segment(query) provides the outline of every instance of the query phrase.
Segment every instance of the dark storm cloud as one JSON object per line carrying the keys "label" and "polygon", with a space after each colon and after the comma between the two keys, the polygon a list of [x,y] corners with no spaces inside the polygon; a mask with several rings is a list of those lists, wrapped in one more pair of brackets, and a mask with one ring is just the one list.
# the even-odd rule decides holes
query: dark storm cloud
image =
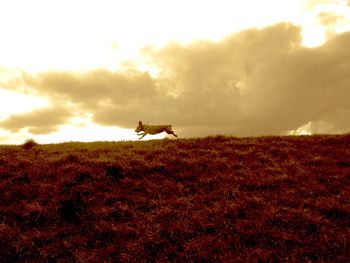
{"label": "dark storm cloud", "polygon": [[[157,77],[135,70],[119,72],[110,72],[106,70],[98,70],[81,74],[70,72],[50,72],[34,76],[26,76],[24,81],[38,93],[49,97],[53,100],[73,102],[83,112],[92,112],[96,123],[134,128],[138,120],[149,121],[153,123],[171,123],[180,130],[182,135],[191,136],[221,133],[231,133],[239,135],[282,134],[311,122],[313,131],[326,132],[341,132],[350,130],[349,110],[350,106],[350,53],[348,48],[350,44],[350,33],[345,33],[333,37],[322,46],[312,49],[301,46],[300,28],[289,24],[279,24],[262,29],[253,29],[232,35],[218,42],[200,41],[185,45],[173,43],[159,50],[150,47],[143,49],[143,55],[151,63],[158,66],[161,71]],[[22,126],[18,120],[16,127]],[[65,118],[58,120],[64,123]],[[33,116],[33,122],[38,120]]]}
{"label": "dark storm cloud", "polygon": [[43,134],[51,132],[57,130],[58,126],[65,123],[69,117],[72,117],[71,112],[64,108],[60,107],[52,107],[54,108],[41,109],[33,111],[28,113],[12,115],[3,121],[0,122],[0,126],[5,129],[15,132],[23,128],[28,128],[28,131],[34,134]]}
{"label": "dark storm cloud", "polygon": [[280,24],[260,30],[249,30],[229,37],[218,43],[199,43],[188,46],[173,45],[153,54],[159,64],[164,70],[163,74],[178,80],[184,88],[182,95],[178,97],[177,102],[183,109],[190,106],[193,101],[197,106],[188,114],[178,115],[176,119],[182,125],[196,124],[206,126],[218,127],[226,124],[226,131],[241,135],[274,134],[280,134],[297,128],[309,122],[313,122],[315,130],[326,132],[332,127],[332,133],[350,130],[350,119],[345,117],[349,110],[350,104],[350,74],[350,53],[348,49],[350,45],[350,34],[346,33],[334,37],[321,47],[310,49],[301,46],[300,28],[286,24]]}
{"label": "dark storm cloud", "polygon": [[[282,24],[261,30],[249,30],[229,37],[217,43],[205,42],[197,42],[189,46],[171,45],[150,55],[163,70],[163,74],[169,78],[177,81],[180,94],[175,102],[179,107],[177,116],[174,116],[181,126],[214,126],[227,126],[226,130],[241,134],[253,134],[263,132],[279,132],[287,128],[280,125],[266,127],[265,123],[275,111],[270,103],[271,98],[276,97],[283,99],[285,93],[271,85],[275,78],[275,70],[279,70],[279,64],[285,63],[285,59],[300,45],[300,29],[290,25]],[[270,102],[265,104],[265,99]]]}

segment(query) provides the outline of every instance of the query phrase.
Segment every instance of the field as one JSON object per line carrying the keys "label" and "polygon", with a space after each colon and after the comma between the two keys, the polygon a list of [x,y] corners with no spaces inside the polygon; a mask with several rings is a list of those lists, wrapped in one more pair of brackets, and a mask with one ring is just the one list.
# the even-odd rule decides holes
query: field
{"label": "field", "polygon": [[349,262],[350,251],[350,134],[283,137],[262,137],[242,138],[218,136],[204,138],[126,142],[63,143],[46,145],[0,146],[0,262],[267,262]]}

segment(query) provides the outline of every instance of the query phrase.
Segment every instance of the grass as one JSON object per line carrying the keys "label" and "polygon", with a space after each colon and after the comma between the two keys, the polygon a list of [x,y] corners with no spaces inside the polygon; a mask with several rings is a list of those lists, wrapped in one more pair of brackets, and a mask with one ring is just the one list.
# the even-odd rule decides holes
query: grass
{"label": "grass", "polygon": [[350,134],[291,137],[270,137],[240,138],[219,136],[196,139],[187,139],[126,142],[66,143],[30,146],[30,151],[23,146],[0,146],[0,262],[208,262],[345,262],[349,259],[350,223]]}
{"label": "grass", "polygon": [[38,143],[33,139],[28,139],[22,144],[22,148],[27,150],[32,148],[38,145]]}

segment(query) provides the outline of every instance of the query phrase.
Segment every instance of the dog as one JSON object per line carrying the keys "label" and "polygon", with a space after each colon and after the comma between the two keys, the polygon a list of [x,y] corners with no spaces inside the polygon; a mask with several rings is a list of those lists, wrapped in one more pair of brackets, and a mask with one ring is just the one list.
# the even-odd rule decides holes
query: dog
{"label": "dog", "polygon": [[[175,137],[179,137],[172,131],[172,125],[153,125],[143,124],[142,121],[139,121],[139,123],[135,131],[136,132],[138,136],[142,136],[138,139],[140,140],[145,136],[148,134],[154,135],[157,134],[164,132],[168,133],[166,134],[171,134],[175,136]],[[144,133],[139,133],[142,132]]]}

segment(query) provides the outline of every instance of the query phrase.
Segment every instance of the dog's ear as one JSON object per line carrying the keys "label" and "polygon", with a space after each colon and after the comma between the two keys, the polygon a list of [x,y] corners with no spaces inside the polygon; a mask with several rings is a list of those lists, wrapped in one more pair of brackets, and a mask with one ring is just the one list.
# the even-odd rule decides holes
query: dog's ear
{"label": "dog's ear", "polygon": [[139,125],[142,126],[142,121],[139,121]]}

